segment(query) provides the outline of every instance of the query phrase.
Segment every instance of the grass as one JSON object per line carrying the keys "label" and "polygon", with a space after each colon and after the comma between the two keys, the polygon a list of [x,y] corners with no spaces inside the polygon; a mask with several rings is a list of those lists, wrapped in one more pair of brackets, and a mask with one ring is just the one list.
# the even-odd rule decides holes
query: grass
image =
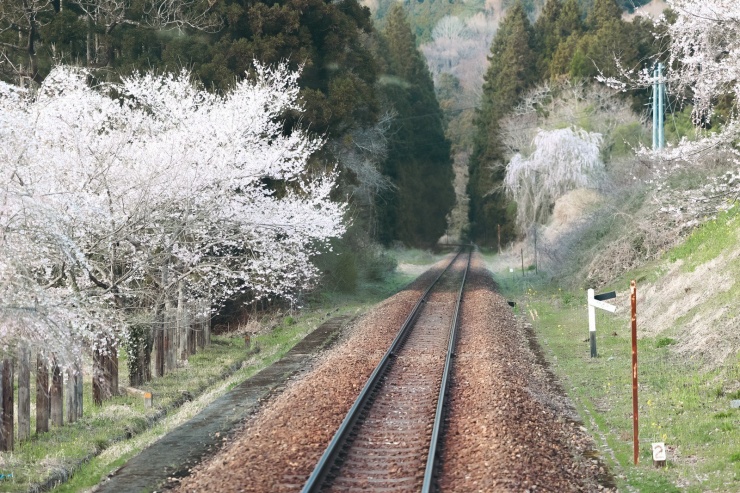
{"label": "grass", "polygon": [[389,252],[396,260],[398,264],[425,265],[430,265],[440,260],[445,255],[434,253],[428,250],[399,248],[395,248],[389,251]]}
{"label": "grass", "polygon": [[[683,359],[673,354],[670,348],[676,341],[670,337],[641,338],[638,343],[640,458],[637,467],[632,462],[631,339],[628,320],[624,314],[616,316],[597,310],[597,345],[599,357],[592,359],[589,354],[586,294],[584,290],[566,290],[528,272],[524,278],[506,272],[496,276],[504,295],[517,301],[519,313],[532,321],[539,339],[552,366],[598,444],[616,476],[620,491],[660,492],[684,491],[689,492],[717,491],[732,492],[740,490],[740,410],[730,408],[731,392],[724,391],[740,380],[740,358],[710,372],[703,370],[701,361]],[[665,470],[652,467],[651,442],[665,442],[669,450],[669,460]],[[702,258],[709,258],[709,249],[702,249]],[[656,271],[654,266],[644,272]]]}
{"label": "grass", "polygon": [[[213,336],[211,346],[189,358],[187,365],[161,378],[155,378],[142,389],[154,393],[154,409],[145,409],[141,397],[119,396],[105,402],[102,407],[92,406],[90,381],[85,381],[84,400],[84,417],[76,423],[52,430],[16,446],[15,452],[0,454],[0,474],[13,474],[12,479],[0,481],[0,491],[15,492],[27,491],[30,485],[45,481],[54,470],[74,474],[71,479],[54,490],[60,492],[82,491],[91,487],[151,443],[217,398],[263,368],[278,360],[308,333],[323,322],[334,316],[359,313],[397,291],[412,280],[412,276],[397,273],[381,282],[362,282],[356,291],[348,294],[324,292],[310,300],[305,308],[282,316],[272,330],[252,336],[252,344],[260,346],[260,352],[251,356],[246,353],[242,336]],[[183,391],[195,396],[194,402],[183,403]],[[125,376],[127,369],[125,357],[120,360],[120,374]],[[165,418],[155,422],[155,418],[164,409],[169,409]],[[78,468],[83,459],[89,460]]]}
{"label": "grass", "polygon": [[729,210],[719,213],[716,218],[706,222],[689,236],[685,242],[668,252],[668,258],[673,262],[680,260],[684,260],[683,269],[688,272],[692,272],[700,265],[715,259],[724,251],[735,245],[738,239],[737,219],[740,214],[740,207],[734,206]]}

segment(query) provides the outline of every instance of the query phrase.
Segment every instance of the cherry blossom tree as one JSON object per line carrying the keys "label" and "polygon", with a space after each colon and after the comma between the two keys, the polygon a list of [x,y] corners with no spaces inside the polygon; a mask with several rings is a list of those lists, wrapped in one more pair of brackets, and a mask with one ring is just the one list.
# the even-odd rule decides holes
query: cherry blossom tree
{"label": "cherry blossom tree", "polygon": [[[735,152],[740,130],[736,112],[740,89],[737,83],[740,73],[740,4],[731,0],[666,0],[674,15],[670,19],[662,17],[657,30],[659,41],[665,42],[666,50],[660,55],[666,59],[667,72],[664,77],[669,93],[683,96],[692,106],[692,117],[698,128],[712,122],[716,103],[721,100],[725,103],[729,100],[733,101],[728,121],[722,127],[694,141],[684,141],[678,146],[666,148],[660,152],[660,159],[693,162],[698,154],[708,150],[730,150]],[[598,77],[603,82],[622,91],[632,87],[650,87],[655,82],[651,66],[638,73],[622,68],[620,78]]]}
{"label": "cherry blossom tree", "polygon": [[134,75],[117,84],[89,85],[86,71],[62,66],[52,72],[35,95],[7,85],[0,85],[0,171],[2,178],[0,292],[4,293],[0,307],[4,344],[9,347],[21,342],[45,348],[61,359],[81,346],[96,349],[121,336],[132,318],[160,309],[166,301],[205,298],[218,302],[246,289],[259,297],[271,293],[289,297],[318,274],[309,259],[331,238],[342,234],[344,206],[329,199],[336,175],[333,170],[308,173],[308,159],[324,142],[298,129],[286,134],[280,118],[285,110],[299,110],[297,74],[283,65],[267,68],[255,62],[255,76],[241,82],[227,95],[212,94],[194,84],[187,71],[176,75]]}
{"label": "cherry blossom tree", "polygon": [[[740,91],[737,83],[740,72],[740,40],[737,35],[740,28],[740,5],[730,0],[669,0],[669,5],[677,15],[674,23],[665,23],[667,37],[670,41],[669,50],[669,64],[670,70],[667,78],[677,91],[688,90],[693,96],[695,122],[710,119],[717,96],[733,95],[736,101]],[[736,136],[738,131],[737,125],[735,121],[726,130]],[[645,79],[649,78],[649,74],[645,74]]]}
{"label": "cherry blossom tree", "polygon": [[520,227],[526,228],[533,224],[542,223],[547,219],[551,205],[560,197],[571,190],[592,186],[603,168],[599,150],[602,138],[600,134],[588,132],[582,129],[570,127],[562,129],[538,131],[533,143],[534,151],[528,156],[516,153],[508,164],[504,181],[504,186],[517,204],[517,222]]}

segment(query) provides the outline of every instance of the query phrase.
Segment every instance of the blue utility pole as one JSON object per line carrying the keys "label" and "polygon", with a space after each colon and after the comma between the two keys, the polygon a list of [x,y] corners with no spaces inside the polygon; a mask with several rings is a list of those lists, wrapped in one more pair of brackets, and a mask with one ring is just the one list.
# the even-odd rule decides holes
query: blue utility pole
{"label": "blue utility pole", "polygon": [[655,150],[664,148],[664,112],[665,90],[665,86],[662,75],[663,67],[663,63],[658,63],[654,70],[653,95],[653,149]]}

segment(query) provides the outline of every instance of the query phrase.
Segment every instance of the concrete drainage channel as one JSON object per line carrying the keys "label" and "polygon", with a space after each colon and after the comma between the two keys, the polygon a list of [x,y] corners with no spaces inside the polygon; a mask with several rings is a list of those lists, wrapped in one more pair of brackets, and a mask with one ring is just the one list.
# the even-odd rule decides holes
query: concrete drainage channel
{"label": "concrete drainage channel", "polygon": [[[224,395],[214,401],[193,418],[166,435],[131,459],[96,487],[93,491],[97,493],[118,493],[152,491],[162,488],[169,478],[186,476],[190,467],[197,463],[228,436],[244,418],[248,417],[261,403],[287,381],[289,377],[302,369],[308,362],[311,355],[333,343],[338,337],[342,329],[353,319],[349,316],[337,316],[325,322],[299,342],[278,361],[249,378]],[[59,478],[55,486],[67,479]]]}

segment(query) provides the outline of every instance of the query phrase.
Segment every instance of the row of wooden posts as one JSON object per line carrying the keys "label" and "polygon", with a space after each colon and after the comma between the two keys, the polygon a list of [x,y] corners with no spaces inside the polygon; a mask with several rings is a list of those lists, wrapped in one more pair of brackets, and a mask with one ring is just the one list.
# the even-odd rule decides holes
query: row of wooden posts
{"label": "row of wooden posts", "polygon": [[198,349],[202,349],[211,343],[210,302],[201,301],[189,303],[185,310],[169,309],[164,311],[163,320],[163,330],[156,332],[154,342],[155,364],[156,376],[162,376],[178,367],[179,362],[187,360],[188,356],[196,353]]}
{"label": "row of wooden posts", "polygon": [[[160,322],[150,328],[148,338],[152,343],[146,345],[146,354],[142,354],[146,368],[145,378],[130,385],[141,385],[151,378],[150,363],[154,355],[155,376],[162,376],[178,367],[179,363],[211,343],[210,303],[200,302],[187,305],[187,310],[166,310]],[[66,368],[66,383],[63,369],[52,359],[50,364],[42,353],[37,353],[34,371],[36,379],[35,392],[36,434],[49,431],[49,426],[63,426],[65,422],[73,423],[83,416],[83,366],[80,360]],[[31,438],[31,350],[22,346],[14,357],[5,357],[0,363],[0,451],[12,451],[14,447],[14,413],[17,408],[17,441],[23,441]],[[92,398],[94,405],[102,405],[103,401],[119,394],[118,348],[112,345],[92,351]],[[17,407],[14,384],[17,368]],[[129,350],[129,358],[133,357]]]}

